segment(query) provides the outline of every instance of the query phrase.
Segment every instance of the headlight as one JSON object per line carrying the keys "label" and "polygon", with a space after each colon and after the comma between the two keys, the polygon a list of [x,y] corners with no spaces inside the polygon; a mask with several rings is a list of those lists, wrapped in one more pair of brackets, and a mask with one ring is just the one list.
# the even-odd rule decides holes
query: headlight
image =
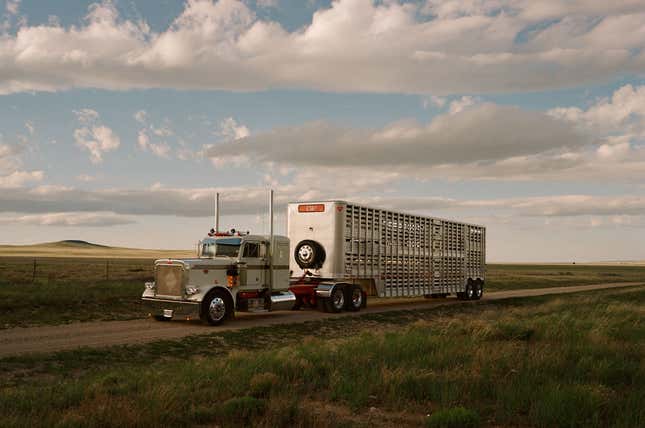
{"label": "headlight", "polygon": [[187,287],[186,288],[186,294],[189,295],[193,295],[198,293],[199,292],[199,288],[193,286],[189,286]]}
{"label": "headlight", "polygon": [[154,290],[155,288],[155,282],[146,282],[145,285],[146,289],[150,290]]}

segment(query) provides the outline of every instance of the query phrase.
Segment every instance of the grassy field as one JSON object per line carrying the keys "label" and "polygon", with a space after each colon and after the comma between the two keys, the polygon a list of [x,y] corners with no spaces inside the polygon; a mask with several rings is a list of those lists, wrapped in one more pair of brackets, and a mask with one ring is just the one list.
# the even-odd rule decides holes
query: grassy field
{"label": "grassy field", "polygon": [[[141,309],[139,298],[143,290],[143,283],[152,279],[153,259],[115,259],[71,258],[38,259],[34,276],[33,259],[17,257],[5,258],[0,257],[0,311],[3,315],[0,321],[0,328],[46,324],[58,324],[77,321],[124,320],[144,317],[148,314]],[[549,265],[488,265],[486,291],[580,285],[610,282],[626,282],[645,281],[645,266]]]}
{"label": "grassy field", "polygon": [[490,427],[497,426],[546,427],[639,427],[645,425],[645,323],[645,287],[629,289],[485,302],[415,311],[404,311],[312,322],[303,324],[218,333],[144,345],[64,352],[52,355],[0,359],[0,427],[152,426],[348,426]]}
{"label": "grassy field", "polygon": [[194,251],[188,250],[166,250],[144,249],[124,248],[107,246],[90,243],[83,241],[70,240],[63,241],[30,245],[0,245],[0,257],[56,258],[106,258],[117,259],[121,258],[132,259],[150,259],[168,257],[189,257],[194,256]]}
{"label": "grassy field", "polygon": [[507,290],[527,288],[541,288],[593,284],[617,282],[630,282],[645,281],[645,266],[627,265],[550,265],[490,264],[487,268],[486,288],[490,291]]}

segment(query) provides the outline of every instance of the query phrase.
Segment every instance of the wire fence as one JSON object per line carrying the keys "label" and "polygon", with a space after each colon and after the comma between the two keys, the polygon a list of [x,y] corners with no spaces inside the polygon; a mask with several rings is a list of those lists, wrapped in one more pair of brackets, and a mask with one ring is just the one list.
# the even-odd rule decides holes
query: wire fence
{"label": "wire fence", "polygon": [[151,280],[153,276],[154,259],[132,259],[68,258],[54,258],[0,257],[0,283],[41,283],[73,281],[78,282],[133,280]]}

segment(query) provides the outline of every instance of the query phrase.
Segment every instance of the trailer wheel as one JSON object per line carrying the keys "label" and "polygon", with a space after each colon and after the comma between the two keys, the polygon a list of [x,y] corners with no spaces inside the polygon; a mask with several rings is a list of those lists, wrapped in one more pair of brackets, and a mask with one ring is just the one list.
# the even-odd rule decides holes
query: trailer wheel
{"label": "trailer wheel", "polygon": [[472,300],[474,295],[474,292],[473,281],[469,279],[463,292],[457,292],[456,294],[458,299],[461,300]]}
{"label": "trailer wheel", "polygon": [[472,282],[469,282],[466,286],[465,294],[466,296],[466,300],[474,300],[475,298],[475,287]]}
{"label": "trailer wheel", "polygon": [[203,321],[211,325],[220,325],[225,319],[233,317],[233,305],[232,300],[225,290],[215,289],[207,295],[207,297],[203,300],[200,317]]}
{"label": "trailer wheel", "polygon": [[475,300],[479,300],[482,298],[483,294],[483,281],[479,280],[476,280],[475,283],[474,291],[474,295],[473,299]]}
{"label": "trailer wheel", "polygon": [[359,311],[364,304],[364,300],[365,296],[361,287],[357,285],[352,285],[347,287],[346,288],[346,297],[345,295],[346,303],[346,309],[350,311]]}
{"label": "trailer wheel", "polygon": [[335,286],[329,298],[322,299],[323,304],[325,312],[336,313],[341,311],[345,306],[345,292],[344,287],[340,286]]}

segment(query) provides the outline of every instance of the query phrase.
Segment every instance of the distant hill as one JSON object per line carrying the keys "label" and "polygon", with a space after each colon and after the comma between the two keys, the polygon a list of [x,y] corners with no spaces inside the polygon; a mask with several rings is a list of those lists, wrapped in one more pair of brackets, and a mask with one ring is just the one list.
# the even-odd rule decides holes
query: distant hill
{"label": "distant hill", "polygon": [[191,257],[195,255],[195,252],[190,250],[166,250],[144,249],[113,247],[89,242],[82,240],[65,240],[61,241],[27,245],[0,245],[0,257],[28,257],[32,258],[43,257],[58,257],[63,258],[76,257],[99,258],[154,258],[177,257]]}
{"label": "distant hill", "polygon": [[83,247],[106,248],[110,248],[109,246],[92,243],[86,241],[80,240],[62,240],[64,241],[60,241],[51,243],[53,245],[68,246]]}

